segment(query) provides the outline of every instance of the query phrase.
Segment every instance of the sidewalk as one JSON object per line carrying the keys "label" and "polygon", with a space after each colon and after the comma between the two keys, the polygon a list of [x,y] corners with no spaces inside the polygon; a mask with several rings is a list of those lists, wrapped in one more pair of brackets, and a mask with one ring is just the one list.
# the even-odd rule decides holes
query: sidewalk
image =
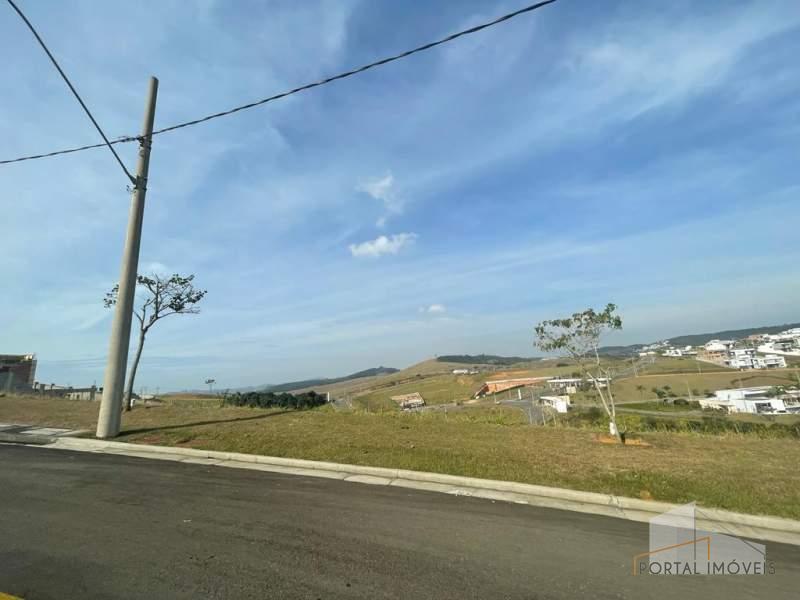
{"label": "sidewalk", "polygon": [[7,441],[11,442],[18,441],[23,442],[27,439],[34,440],[42,440],[37,443],[47,443],[49,437],[53,439],[64,437],[73,437],[85,434],[87,430],[31,426],[19,424],[4,423],[0,423],[0,441]]}

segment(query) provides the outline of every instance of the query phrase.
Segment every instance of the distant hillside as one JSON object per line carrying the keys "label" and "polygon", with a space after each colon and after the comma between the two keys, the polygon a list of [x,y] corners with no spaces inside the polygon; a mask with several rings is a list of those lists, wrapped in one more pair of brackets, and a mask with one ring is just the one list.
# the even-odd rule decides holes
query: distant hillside
{"label": "distant hillside", "polygon": [[501,365],[505,366],[524,362],[528,362],[540,359],[536,358],[530,358],[512,356],[504,357],[504,356],[480,354],[481,355],[445,355],[437,357],[437,361],[442,362],[468,364],[478,364]]}
{"label": "distant hillside", "polygon": [[332,384],[338,383],[354,379],[397,373],[399,369],[380,366],[381,367],[367,369],[345,376],[337,378],[322,378],[303,380],[279,384],[262,386],[258,390],[277,392],[283,392]]}
{"label": "distant hillside", "polygon": [[[706,333],[685,335],[669,338],[668,341],[675,346],[684,346],[689,345],[696,346],[704,344],[713,339],[741,339],[754,334],[774,334],[788,329],[800,327],[800,323],[788,323],[790,324],[777,325]],[[607,356],[623,357],[635,354],[646,344],[634,344],[627,346],[607,346],[599,348],[600,353]]]}
{"label": "distant hillside", "polygon": [[788,329],[800,327],[800,322],[780,325],[768,326],[735,330],[730,330],[708,333],[681,336],[673,338],[669,340],[674,346],[697,345],[701,345],[713,339],[741,339],[753,334],[774,334]]}
{"label": "distant hillside", "polygon": [[627,346],[606,346],[598,348],[598,351],[601,355],[611,357],[624,357],[633,355],[638,353],[645,344],[635,344]]}

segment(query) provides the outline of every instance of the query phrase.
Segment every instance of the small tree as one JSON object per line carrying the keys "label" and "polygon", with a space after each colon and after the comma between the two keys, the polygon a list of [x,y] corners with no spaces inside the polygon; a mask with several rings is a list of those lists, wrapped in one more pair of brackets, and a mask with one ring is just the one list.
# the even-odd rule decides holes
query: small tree
{"label": "small tree", "polygon": [[638,385],[637,384],[636,389],[639,393],[640,397],[640,399],[643,399],[643,394],[645,390],[645,387],[642,385]]}
{"label": "small tree", "polygon": [[[137,285],[146,292],[140,306],[134,309],[134,315],[139,323],[139,337],[137,350],[127,382],[124,399],[125,409],[131,410],[134,383],[146,336],[155,323],[169,315],[178,314],[196,314],[200,312],[196,306],[206,294],[206,290],[198,290],[193,285],[194,275],[184,276],[174,274],[168,278],[157,275],[147,276],[137,275]],[[114,306],[117,301],[119,286],[117,283],[106,295],[104,302],[106,309]]]}
{"label": "small tree", "polygon": [[609,303],[601,313],[590,308],[566,318],[542,321],[535,328],[535,346],[546,352],[564,351],[579,365],[582,376],[591,382],[608,416],[610,433],[623,443],[623,438],[617,426],[615,403],[611,386],[611,374],[609,370],[602,367],[598,350],[601,336],[604,332],[622,329],[622,319],[615,314],[616,305]]}

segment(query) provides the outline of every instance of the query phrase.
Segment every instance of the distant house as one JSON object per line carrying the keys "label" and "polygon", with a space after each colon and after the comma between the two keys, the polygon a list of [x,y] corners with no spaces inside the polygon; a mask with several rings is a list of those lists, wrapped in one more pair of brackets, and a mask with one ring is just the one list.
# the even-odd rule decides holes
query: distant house
{"label": "distant house", "polygon": [[[562,377],[560,378],[552,378],[547,380],[547,385],[551,390],[556,391],[563,392],[567,394],[573,394],[577,392],[580,387],[586,384],[592,385],[590,381],[585,380],[581,378],[568,378]],[[598,377],[597,380],[602,388],[606,387],[608,378]]]}
{"label": "distant house", "polygon": [[770,398],[765,395],[770,387],[753,387],[747,388],[717,390],[713,398],[700,399],[700,405],[704,408],[722,409],[729,413],[770,414],[783,413],[787,412],[784,400],[776,398]]}
{"label": "distant house", "polygon": [[452,369],[452,374],[455,375],[465,375],[470,374],[471,371],[468,369],[462,368]]}
{"label": "distant house", "polygon": [[708,341],[698,352],[697,358],[701,360],[721,364],[723,364],[728,357],[729,351],[733,348],[735,344],[733,340],[715,340],[717,339]]}
{"label": "distant house", "polygon": [[724,364],[729,367],[739,369],[750,369],[754,368],[755,349],[749,348],[731,349],[723,360]]}
{"label": "distant house", "polygon": [[795,356],[800,356],[800,328],[793,328],[774,335],[766,335],[762,337],[762,342],[757,349],[762,352]]}
{"label": "distant house", "polygon": [[31,389],[34,383],[37,361],[34,354],[27,354],[25,355],[0,355],[0,391],[10,391],[16,389]]}
{"label": "distant house", "polygon": [[408,410],[418,408],[425,406],[425,402],[421,395],[417,392],[413,392],[415,393],[393,396],[390,398],[399,405],[401,409]]}
{"label": "distant house", "polygon": [[102,397],[103,388],[97,388],[95,385],[88,388],[68,388],[70,389],[63,394],[65,398],[73,400],[78,400],[93,401],[100,400]]}
{"label": "distant house", "polygon": [[763,367],[758,367],[767,369],[776,368],[783,368],[787,367],[785,357],[772,354],[768,354],[762,357],[757,357],[763,365]]}
{"label": "distant house", "polygon": [[768,354],[764,356],[760,356],[756,354],[756,350],[752,348],[736,348],[729,351],[727,357],[722,360],[722,363],[731,368],[740,369],[763,369],[786,368],[786,362],[784,357],[773,354]]}
{"label": "distant house", "polygon": [[559,413],[567,413],[571,403],[569,396],[565,395],[560,395],[558,396],[542,396],[540,399],[544,405],[555,409]]}

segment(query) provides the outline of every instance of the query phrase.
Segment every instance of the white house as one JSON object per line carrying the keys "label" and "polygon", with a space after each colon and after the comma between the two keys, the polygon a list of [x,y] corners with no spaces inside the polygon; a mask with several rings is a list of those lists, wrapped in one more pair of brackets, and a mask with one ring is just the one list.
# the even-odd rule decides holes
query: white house
{"label": "white house", "polygon": [[455,375],[465,375],[470,373],[469,369],[462,368],[452,369],[452,374]]}
{"label": "white house", "polygon": [[729,349],[728,356],[724,361],[724,364],[732,368],[741,369],[750,369],[754,368],[754,362],[755,350],[750,348]]}
{"label": "white house", "polygon": [[709,352],[724,352],[732,349],[735,344],[734,340],[722,340],[714,339],[704,344],[704,349]]}
{"label": "white house", "polygon": [[773,354],[768,354],[762,357],[754,357],[754,368],[762,368],[766,369],[779,368],[784,368],[787,366],[784,356],[780,356]]}
{"label": "white house", "polygon": [[566,413],[568,410],[571,403],[569,396],[563,395],[559,396],[541,396],[541,400],[544,405],[555,409],[559,413]]}
{"label": "white house", "polygon": [[792,328],[776,334],[763,336],[763,342],[759,347],[759,351],[764,352],[800,356],[800,328]]}
{"label": "white house", "polygon": [[[584,383],[584,379],[580,378],[575,378],[559,377],[548,379],[546,382],[549,388],[555,391],[565,392],[568,394],[572,394],[576,393],[580,386]],[[607,378],[598,377],[597,380],[601,388],[605,388],[607,385]],[[591,380],[586,380],[586,384],[591,384]]]}
{"label": "white house", "polygon": [[787,412],[784,400],[775,398],[769,398],[764,395],[770,388],[766,386],[746,388],[717,390],[713,398],[699,400],[701,407],[723,409],[730,413],[771,414]]}

